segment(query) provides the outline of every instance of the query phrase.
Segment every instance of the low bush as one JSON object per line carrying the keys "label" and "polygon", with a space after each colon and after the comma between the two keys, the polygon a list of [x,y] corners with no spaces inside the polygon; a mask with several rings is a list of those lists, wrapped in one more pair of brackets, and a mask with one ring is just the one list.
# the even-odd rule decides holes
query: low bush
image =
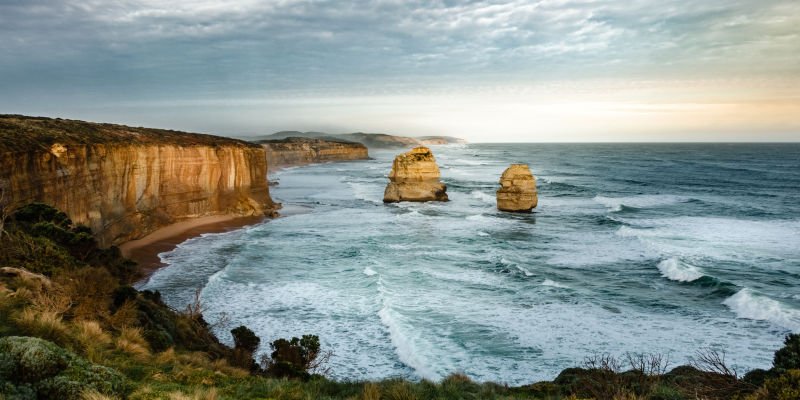
{"label": "low bush", "polygon": [[784,347],[777,351],[774,356],[773,366],[776,371],[780,372],[792,369],[800,369],[800,334],[789,334],[784,341]]}
{"label": "low bush", "polygon": [[72,399],[81,399],[84,392],[91,391],[113,396],[124,396],[129,390],[125,377],[112,369],[91,363],[60,347],[51,342],[37,338],[12,336],[0,339],[0,381],[6,382],[0,393],[9,397],[25,399],[46,398],[71,400]]}

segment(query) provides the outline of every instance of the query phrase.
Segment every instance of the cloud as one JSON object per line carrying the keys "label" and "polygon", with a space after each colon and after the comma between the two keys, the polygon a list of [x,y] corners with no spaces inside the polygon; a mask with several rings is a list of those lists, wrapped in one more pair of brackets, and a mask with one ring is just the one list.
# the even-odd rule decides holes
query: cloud
{"label": "cloud", "polygon": [[96,106],[136,101],[169,102],[245,98],[283,99],[301,97],[415,95],[470,91],[469,87],[522,87],[569,81],[702,80],[711,79],[796,79],[800,74],[800,3],[794,0],[741,0],[719,1],[661,0],[480,0],[359,0],[347,2],[325,0],[51,0],[0,0],[0,86],[5,92],[0,107],[18,109],[48,101]]}

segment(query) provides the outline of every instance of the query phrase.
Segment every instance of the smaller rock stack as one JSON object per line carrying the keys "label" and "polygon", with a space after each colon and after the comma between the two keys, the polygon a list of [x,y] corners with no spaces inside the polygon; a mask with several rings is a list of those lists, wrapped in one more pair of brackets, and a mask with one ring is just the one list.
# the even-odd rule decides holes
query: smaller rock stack
{"label": "smaller rock stack", "polygon": [[436,201],[449,201],[446,192],[446,185],[439,181],[440,171],[431,150],[423,146],[418,146],[407,152],[395,157],[389,177],[390,181],[385,190],[383,202],[388,203],[407,201],[417,202]]}
{"label": "smaller rock stack", "polygon": [[496,192],[497,204],[497,208],[502,211],[519,212],[529,212],[537,206],[538,201],[535,178],[526,164],[513,164],[503,172],[500,180],[501,188]]}

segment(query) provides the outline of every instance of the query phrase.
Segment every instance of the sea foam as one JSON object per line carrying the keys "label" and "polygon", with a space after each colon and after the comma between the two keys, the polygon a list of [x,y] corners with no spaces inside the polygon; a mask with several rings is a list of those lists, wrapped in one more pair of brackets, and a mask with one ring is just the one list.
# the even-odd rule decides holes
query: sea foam
{"label": "sea foam", "polygon": [[767,321],[784,328],[794,331],[800,331],[800,311],[789,307],[777,301],[762,295],[757,294],[747,288],[745,288],[723,301],[723,304],[730,308],[739,318]]}
{"label": "sea foam", "polygon": [[703,271],[699,268],[690,264],[683,262],[676,257],[674,257],[661,261],[657,266],[663,277],[664,277],[674,281],[685,282],[692,282],[704,276]]}
{"label": "sea foam", "polygon": [[488,204],[493,204],[496,202],[496,198],[483,192],[478,190],[475,190],[471,192],[472,197]]}
{"label": "sea foam", "polygon": [[622,211],[623,206],[638,208],[656,207],[681,203],[691,200],[686,196],[666,195],[642,195],[622,197],[607,197],[598,195],[593,198],[593,200],[609,208],[610,211],[617,212]]}

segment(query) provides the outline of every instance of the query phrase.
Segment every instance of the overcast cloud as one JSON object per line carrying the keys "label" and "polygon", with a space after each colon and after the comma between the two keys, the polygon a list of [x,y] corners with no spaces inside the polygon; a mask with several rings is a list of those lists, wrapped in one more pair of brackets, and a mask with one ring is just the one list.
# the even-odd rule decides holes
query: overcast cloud
{"label": "overcast cloud", "polygon": [[[597,1],[589,0],[498,1],[377,1],[131,0],[111,1],[0,0],[0,112],[57,113],[68,117],[117,118],[130,123],[157,123],[171,127],[236,132],[278,128],[359,129],[359,104],[370,104],[370,97],[402,96],[387,102],[413,116],[413,104],[396,104],[398,98],[442,98],[458,93],[486,98],[486,93],[531,90],[538,96],[544,93],[565,94],[551,87],[577,87],[577,94],[594,91],[597,86],[580,82],[614,82],[613,87],[669,87],[672,82],[716,82],[711,90],[730,101],[753,102],[753,95],[795,105],[797,97],[780,89],[795,88],[800,77],[800,2],[794,0],[702,1],[666,0]],[[198,110],[218,110],[227,123],[198,118]],[[392,127],[373,124],[380,113],[365,114],[364,125],[391,132]],[[406,128],[437,131],[436,123],[410,125]],[[271,102],[282,100],[280,115],[271,115]],[[349,108],[336,101],[358,97]],[[337,120],[331,116],[344,111],[350,120]],[[336,112],[319,108],[334,103]],[[241,116],[229,108],[243,107]],[[793,130],[791,123],[778,130]],[[317,112],[320,120],[309,124]]]}

